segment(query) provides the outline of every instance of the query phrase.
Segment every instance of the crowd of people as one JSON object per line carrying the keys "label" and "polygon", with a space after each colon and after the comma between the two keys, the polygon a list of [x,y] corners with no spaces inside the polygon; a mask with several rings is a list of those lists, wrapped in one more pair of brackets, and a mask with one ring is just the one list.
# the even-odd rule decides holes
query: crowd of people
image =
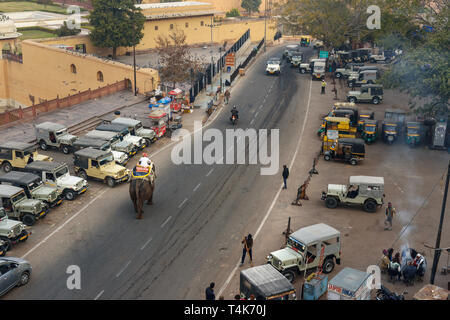
{"label": "crowd of people", "polygon": [[416,276],[421,277],[424,275],[426,266],[425,258],[414,250],[409,248],[411,254],[411,260],[407,261],[402,261],[402,258],[399,252],[398,252],[393,255],[394,251],[393,247],[388,249],[383,250],[383,254],[380,267],[382,271],[388,274],[391,281],[399,280],[403,279],[405,283],[413,283],[416,277]]}

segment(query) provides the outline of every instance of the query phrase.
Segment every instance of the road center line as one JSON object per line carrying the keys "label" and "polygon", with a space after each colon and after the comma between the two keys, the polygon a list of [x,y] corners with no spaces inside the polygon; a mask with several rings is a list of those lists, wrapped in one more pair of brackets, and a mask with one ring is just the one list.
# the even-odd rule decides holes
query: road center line
{"label": "road center line", "polygon": [[214,168],[212,169],[207,173],[206,177],[208,177],[214,170]]}
{"label": "road center line", "polygon": [[153,240],[152,239],[151,237],[141,248],[142,251],[147,245],[149,243]]}
{"label": "road center line", "polygon": [[104,290],[103,290],[93,299],[96,300],[104,293]]}
{"label": "road center line", "polygon": [[[165,228],[163,227],[169,222],[172,217],[173,216],[169,216],[166,220],[161,226],[161,228]],[[186,198],[184,202],[183,200],[183,203],[187,200]]]}
{"label": "road center line", "polygon": [[262,109],[263,107],[263,105],[261,105],[260,104],[259,109]]}
{"label": "road center line", "polygon": [[255,113],[254,117],[256,118],[259,113],[259,111]]}
{"label": "road center line", "polygon": [[23,260],[26,257],[39,247],[55,234],[57,232],[60,230],[79,215],[81,213],[89,206],[95,201],[103,195],[106,191],[110,191],[110,189],[108,188],[104,190],[94,198],[76,213],[72,216],[65,222],[46,237],[21,257]]}
{"label": "road center line", "polygon": [[[310,107],[311,95],[311,90],[312,86],[310,81],[310,86],[308,102],[304,120],[303,123],[302,128],[295,152],[289,166],[291,169],[299,150],[300,145],[306,124],[309,112]],[[275,204],[278,199],[282,189],[283,183],[281,183],[278,191],[268,210],[266,214],[254,235],[252,236],[254,240],[258,235],[270,214]],[[226,288],[227,288],[232,279],[232,278],[238,269],[240,264],[240,260],[232,271],[224,284],[216,296],[221,296]]]}
{"label": "road center line", "polygon": [[250,123],[250,125],[253,124],[253,123],[255,119],[252,119]]}
{"label": "road center line", "polygon": [[116,275],[116,278],[120,277],[120,276],[125,270],[129,265],[131,262],[131,260],[129,260],[122,270]]}
{"label": "road center line", "polygon": [[197,183],[199,184],[193,189],[193,192],[197,192],[195,191],[200,187],[201,183]]}

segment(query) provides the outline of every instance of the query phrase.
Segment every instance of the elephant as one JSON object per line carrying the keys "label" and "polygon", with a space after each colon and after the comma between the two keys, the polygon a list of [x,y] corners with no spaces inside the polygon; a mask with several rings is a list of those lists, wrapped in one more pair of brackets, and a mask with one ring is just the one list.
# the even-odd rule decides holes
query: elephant
{"label": "elephant", "polygon": [[155,186],[155,180],[150,181],[149,179],[143,178],[132,178],[130,181],[129,193],[134,206],[135,211],[137,214],[137,219],[142,219],[143,209],[143,204],[146,199],[148,205],[153,205],[152,199]]}

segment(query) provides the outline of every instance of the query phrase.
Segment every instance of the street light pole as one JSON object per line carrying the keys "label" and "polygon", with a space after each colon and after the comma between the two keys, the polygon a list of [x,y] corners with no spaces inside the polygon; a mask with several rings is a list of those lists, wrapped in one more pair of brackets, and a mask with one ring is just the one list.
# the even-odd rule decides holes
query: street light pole
{"label": "street light pole", "polygon": [[440,246],[440,242],[443,222],[445,214],[446,203],[448,192],[450,176],[450,160],[449,162],[447,172],[447,176],[444,194],[443,200],[440,220],[435,248],[436,248],[434,255],[433,263],[432,268],[430,280],[430,284],[434,284],[434,281],[435,275],[441,252],[442,251],[438,249]]}
{"label": "street light pole", "polygon": [[137,96],[136,78],[136,65],[135,48],[135,44],[133,47],[133,60],[134,76],[134,95]]}
{"label": "street light pole", "polygon": [[267,21],[266,23],[267,17],[267,0],[265,0],[265,8],[264,23],[265,21],[264,30],[264,52],[266,52],[266,41],[267,43],[266,34],[266,27]]}

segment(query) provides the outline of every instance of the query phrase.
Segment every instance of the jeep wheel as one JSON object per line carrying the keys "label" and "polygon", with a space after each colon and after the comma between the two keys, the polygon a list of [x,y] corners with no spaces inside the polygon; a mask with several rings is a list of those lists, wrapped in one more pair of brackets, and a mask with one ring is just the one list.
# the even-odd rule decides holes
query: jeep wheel
{"label": "jeep wheel", "polygon": [[4,162],[2,166],[3,171],[6,173],[10,172],[12,169],[12,167],[10,163],[8,162]]}
{"label": "jeep wheel", "polygon": [[374,97],[372,100],[372,103],[376,105],[377,105],[381,102],[380,101],[378,97]]}
{"label": "jeep wheel", "polygon": [[349,82],[348,85],[351,89],[352,88],[354,87],[354,82]]}
{"label": "jeep wheel", "polygon": [[88,177],[85,171],[84,170],[80,170],[77,174],[77,176],[85,180],[87,180]]}
{"label": "jeep wheel", "polygon": [[351,159],[350,162],[351,165],[357,165],[357,160],[355,159]]}
{"label": "jeep wheel", "polygon": [[351,103],[356,103],[356,101],[357,101],[355,97],[351,97],[347,100]]}
{"label": "jeep wheel", "polygon": [[304,69],[300,69],[300,73],[305,74],[306,72],[306,70]]}
{"label": "jeep wheel", "polygon": [[329,208],[333,209],[337,207],[338,203],[338,200],[336,198],[332,197],[327,197],[325,201],[326,207]]}
{"label": "jeep wheel", "polygon": [[75,196],[75,192],[72,190],[67,190],[65,193],[65,199],[69,200],[70,201],[74,200]]}
{"label": "jeep wheel", "polygon": [[371,64],[372,63],[376,63],[376,60],[374,59],[370,59]]}
{"label": "jeep wheel", "polygon": [[0,240],[4,241],[4,250],[6,254],[6,251],[10,250],[12,246],[11,240],[10,240],[6,237],[0,237]]}
{"label": "jeep wheel", "polygon": [[375,212],[377,207],[377,203],[373,200],[369,200],[371,199],[367,200],[366,200],[364,204],[364,210],[367,212],[371,213]]}
{"label": "jeep wheel", "polygon": [[339,78],[338,79],[342,77],[342,74],[341,73],[337,73],[335,76],[337,77],[335,78]]}
{"label": "jeep wheel", "polygon": [[0,245],[0,257],[2,257],[6,255],[6,246],[1,247]]}
{"label": "jeep wheel", "polygon": [[145,138],[146,143],[147,147],[150,146],[151,143],[153,142],[152,139]]}
{"label": "jeep wheel", "polygon": [[27,271],[25,271],[21,274],[20,279],[20,280],[17,286],[21,286],[25,285],[29,282],[30,276],[29,272]]}
{"label": "jeep wheel", "polygon": [[324,155],[324,160],[329,161],[331,160],[331,156],[329,154],[325,154],[327,155]]}
{"label": "jeep wheel", "polygon": [[294,271],[290,270],[286,270],[281,273],[287,278],[287,279],[290,283],[294,283],[293,282],[295,278],[295,274]]}
{"label": "jeep wheel", "polygon": [[41,140],[39,144],[41,149],[43,150],[47,150],[48,148],[48,147],[45,141]]}
{"label": "jeep wheel", "polygon": [[326,274],[331,273],[333,271],[335,264],[333,260],[333,258],[328,258],[323,262],[322,269],[323,273]]}
{"label": "jeep wheel", "polygon": [[65,145],[63,145],[61,149],[64,154],[69,154],[70,152],[70,150],[69,146]]}
{"label": "jeep wheel", "polygon": [[113,178],[109,177],[107,177],[105,181],[108,186],[112,188],[115,186],[115,182]]}
{"label": "jeep wheel", "polygon": [[21,219],[21,220],[25,225],[30,226],[34,225],[36,221],[36,217],[31,214],[24,214]]}

